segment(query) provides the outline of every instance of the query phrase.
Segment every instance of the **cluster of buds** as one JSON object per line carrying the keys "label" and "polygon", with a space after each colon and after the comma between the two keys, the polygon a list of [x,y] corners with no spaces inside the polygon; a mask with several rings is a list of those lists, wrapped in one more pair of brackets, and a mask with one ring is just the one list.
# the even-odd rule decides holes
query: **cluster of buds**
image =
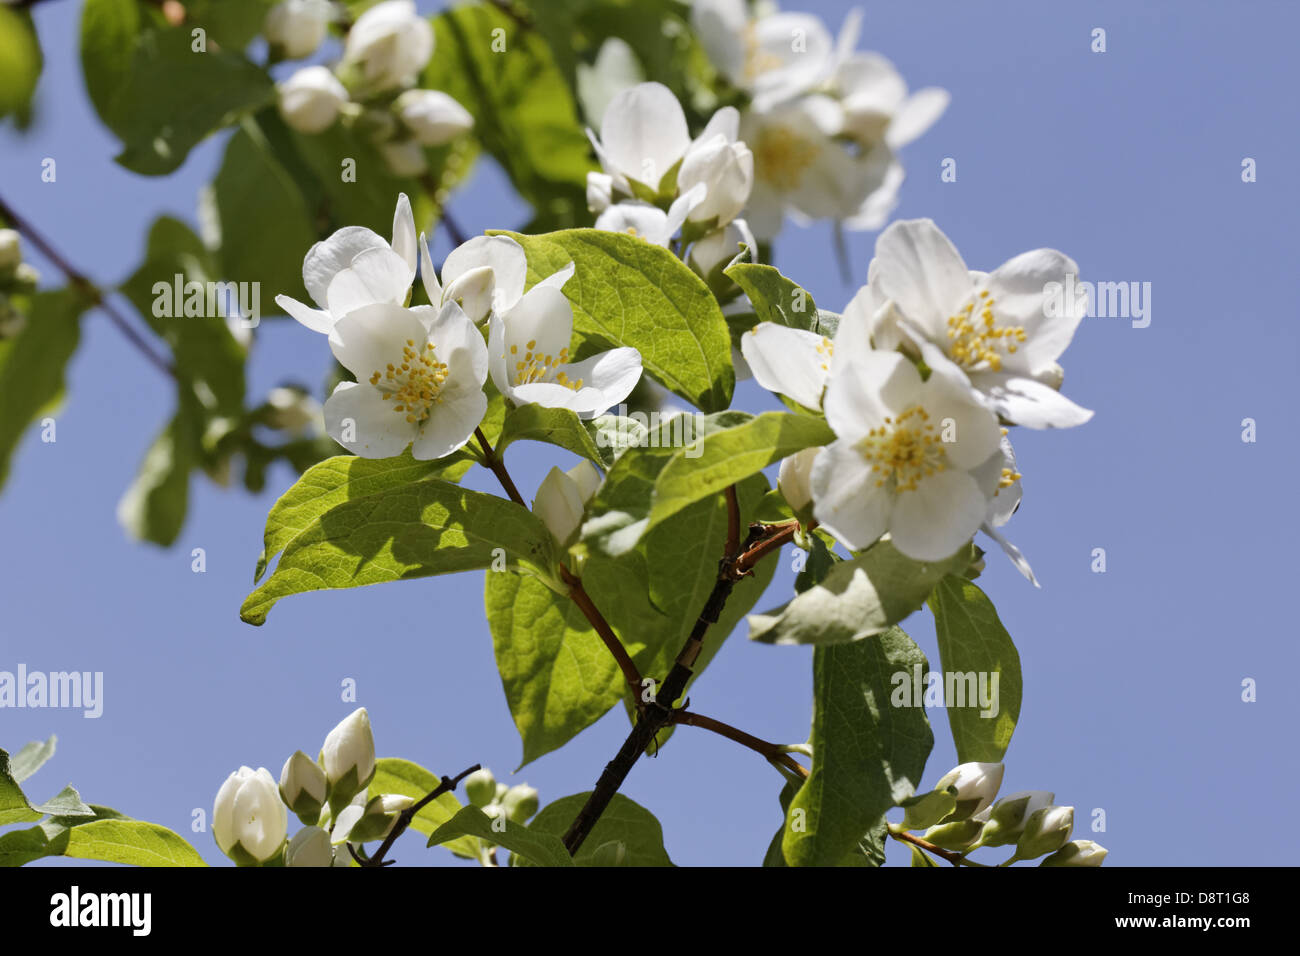
{"label": "cluster of buds", "polygon": [[14,336],[25,326],[26,316],[12,303],[10,296],[34,293],[40,276],[31,265],[23,261],[19,234],[12,229],[0,228],[0,341]]}
{"label": "cluster of buds", "polygon": [[[368,788],[376,772],[375,746],[367,710],[359,708],[328,733],[316,761],[299,749],[284,764],[278,784],[267,769],[243,767],[229,776],[217,794],[213,814],[213,834],[221,851],[241,866],[348,866],[351,854],[339,851],[343,844],[359,844],[387,837],[401,812],[414,804],[411,797],[392,794],[369,795]],[[287,841],[290,810],[305,826]]]}
{"label": "cluster of buds", "polygon": [[[413,0],[385,0],[362,13],[347,32],[342,58],[333,69],[318,64],[301,68],[278,87],[280,111],[288,125],[304,134],[320,134],[341,120],[353,125],[378,147],[393,174],[400,176],[419,176],[428,169],[424,149],[450,143],[473,126],[472,117],[455,99],[443,92],[418,88],[418,79],[433,55],[434,37],[430,23],[418,15]],[[269,11],[263,30],[274,56],[303,57],[314,54],[324,38],[333,15],[331,5],[323,0],[284,0]]]}
{"label": "cluster of buds", "polygon": [[537,790],[526,783],[510,786],[497,782],[490,770],[485,768],[474,772],[465,779],[466,794],[471,804],[484,811],[487,816],[494,818],[502,816],[511,822],[522,825],[539,811],[539,795]]}
{"label": "cluster of buds", "polygon": [[939,781],[931,792],[914,796],[901,804],[905,811],[903,823],[894,829],[899,832],[925,828],[924,840],[937,847],[966,855],[981,847],[1015,846],[1012,855],[1000,865],[1044,857],[1039,866],[1101,866],[1108,850],[1090,840],[1069,840],[1073,825],[1074,807],[1055,805],[1055,794],[1047,791],[1022,791],[997,799],[1005,767],[1000,763],[968,762],[953,769]]}

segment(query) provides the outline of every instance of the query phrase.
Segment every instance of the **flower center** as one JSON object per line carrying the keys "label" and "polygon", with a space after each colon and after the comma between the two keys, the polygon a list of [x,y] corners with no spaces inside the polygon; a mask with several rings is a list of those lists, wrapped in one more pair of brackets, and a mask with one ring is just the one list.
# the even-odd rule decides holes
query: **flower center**
{"label": "flower center", "polygon": [[566,372],[557,369],[569,362],[569,351],[566,346],[555,356],[536,351],[536,340],[530,340],[525,347],[525,353],[522,359],[518,358],[519,346],[510,345],[510,352],[515,361],[513,378],[515,386],[541,382],[549,382],[561,385],[576,392],[583,387],[583,379],[570,380]]}
{"label": "flower center", "polygon": [[760,132],[754,153],[757,175],[781,191],[790,191],[798,186],[804,172],[816,159],[820,151],[818,145],[800,136],[787,127],[768,127]]}
{"label": "flower center", "polygon": [[[1020,343],[1026,342],[1026,334],[1023,327],[997,324],[992,309],[995,301],[987,290],[980,290],[977,299],[972,299],[955,315],[947,318],[947,335],[950,341],[949,352],[954,361],[965,369],[973,369],[985,362],[993,372],[1000,371],[1003,359],[999,349],[1014,355]],[[978,317],[974,316],[977,300],[980,309]]]}
{"label": "flower center", "polygon": [[393,401],[393,411],[404,415],[407,423],[421,424],[428,418],[432,406],[442,401],[439,394],[448,374],[448,364],[437,362],[434,343],[428,342],[419,350],[413,340],[408,339],[403,347],[401,365],[388,363],[384,371],[375,370],[369,379],[370,383],[381,391],[383,401]]}
{"label": "flower center", "polygon": [[947,466],[946,451],[934,425],[929,422],[930,415],[920,406],[911,406],[894,419],[886,417],[883,425],[872,429],[855,446],[876,476],[876,487],[888,486],[896,493],[914,490],[922,478],[946,470]]}
{"label": "flower center", "polygon": [[824,371],[829,371],[828,363],[833,359],[834,350],[834,346],[832,341],[828,337],[823,337],[820,344],[816,347],[815,351],[822,360],[819,367]]}
{"label": "flower center", "polygon": [[763,49],[758,38],[757,27],[755,23],[751,22],[746,25],[744,34],[745,52],[744,69],[743,73],[746,84],[751,84],[762,74],[772,70],[778,69],[784,66],[782,58]]}

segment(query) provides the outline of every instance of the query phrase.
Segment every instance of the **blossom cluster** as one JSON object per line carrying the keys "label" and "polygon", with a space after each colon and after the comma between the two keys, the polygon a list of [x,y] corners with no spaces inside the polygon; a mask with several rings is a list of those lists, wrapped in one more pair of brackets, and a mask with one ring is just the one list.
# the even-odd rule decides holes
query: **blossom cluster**
{"label": "blossom cluster", "polygon": [[778,482],[792,508],[810,515],[846,546],[861,551],[887,533],[899,551],[920,561],[939,560],[952,554],[979,529],[996,540],[1026,577],[1037,583],[1023,555],[998,532],[1020,503],[1021,478],[1005,424],[1038,429],[1084,424],[1092,414],[1058,393],[1064,374],[1057,360],[1071,341],[1084,310],[1059,313],[1046,307],[1046,287],[1078,272],[1075,262],[1056,250],[1040,249],[1019,255],[990,273],[970,271],[954,246],[930,219],[895,222],[879,236],[867,281],[850,302],[833,337],[764,322],[742,336],[741,350],[759,385],[824,415],[837,439],[827,447],[808,449],[783,461]]}
{"label": "blossom cluster", "polygon": [[[320,64],[302,67],[279,86],[279,107],[286,122],[301,133],[319,134],[343,119],[360,124],[377,145],[394,175],[418,176],[428,169],[423,149],[447,144],[472,128],[473,118],[456,100],[444,92],[417,88],[418,78],[434,54],[434,34],[428,21],[418,15],[413,0],[385,0],[364,11],[348,29],[342,57],[333,70]],[[268,13],[263,30],[273,56],[297,59],[312,56],[321,44],[334,17],[334,5],[325,0],[281,0]]]}

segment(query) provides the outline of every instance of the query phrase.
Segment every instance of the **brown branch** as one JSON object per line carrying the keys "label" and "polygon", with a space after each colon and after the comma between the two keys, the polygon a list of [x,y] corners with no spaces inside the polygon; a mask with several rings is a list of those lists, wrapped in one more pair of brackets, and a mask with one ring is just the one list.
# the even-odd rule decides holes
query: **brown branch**
{"label": "brown branch", "polygon": [[671,723],[698,727],[711,731],[755,751],[773,763],[782,765],[805,780],[808,775],[808,770],[777,744],[763,740],[728,724],[706,716],[683,709],[673,711]]}
{"label": "brown branch", "polygon": [[156,352],[153,348],[107,300],[102,291],[55,249],[44,236],[0,197],[0,215],[25,237],[49,260],[66,275],[71,286],[94,307],[99,308],[138,351],[152,364],[171,377],[176,378],[176,372],[165,358]]}
{"label": "brown branch", "polygon": [[985,864],[966,859],[964,855],[958,852],[947,850],[908,832],[897,832],[891,829],[888,834],[895,840],[909,844],[940,857],[954,866],[985,867]]}
{"label": "brown branch", "polygon": [[642,687],[642,676],[621,642],[583,587],[581,579],[571,573],[567,567],[560,565],[561,576],[570,589],[569,596],[583,612],[619,666],[627,683],[632,690],[638,710],[642,709],[641,693]]}
{"label": "brown branch", "polygon": [[476,426],[474,434],[479,443],[483,453],[484,463],[496,476],[511,500],[527,508],[527,506],[514,483],[505,466],[503,459],[498,455],[479,427]]}
{"label": "brown branch", "polygon": [[728,528],[724,554],[734,556],[739,552],[740,538],[740,513],[735,484],[726,487],[725,495],[728,517]]}
{"label": "brown branch", "polygon": [[[363,861],[358,860],[363,867],[380,867],[390,865],[395,861],[385,862],[384,858],[398,837],[408,828],[415,817],[424,807],[441,795],[452,792],[463,778],[482,768],[478,763],[452,778],[443,776],[438,786],[411,806],[401,811],[388,835],[381,844],[375,855]],[[354,851],[354,859],[358,859]]]}

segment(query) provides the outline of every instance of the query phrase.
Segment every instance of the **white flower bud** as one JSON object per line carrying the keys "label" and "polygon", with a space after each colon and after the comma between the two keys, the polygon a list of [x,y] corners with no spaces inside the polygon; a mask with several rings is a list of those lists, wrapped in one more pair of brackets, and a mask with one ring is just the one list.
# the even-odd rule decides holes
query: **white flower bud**
{"label": "white flower bud", "polygon": [[1000,763],[967,762],[953,769],[936,784],[935,789],[942,790],[951,787],[956,787],[957,808],[951,816],[946,818],[947,822],[965,819],[979,813],[990,806],[1000,786],[1005,767]]}
{"label": "white flower bud", "polygon": [[589,461],[584,460],[567,472],[563,472],[557,467],[553,467],[541,484],[533,504],[533,511],[545,524],[561,545],[566,544],[577,531],[581,524],[586,504],[594,494],[600,483],[600,474]]}
{"label": "white flower bud", "polygon": [[778,470],[778,489],[792,509],[797,513],[805,510],[812,501],[810,477],[814,461],[823,449],[819,447],[809,447],[783,459]]}
{"label": "white flower bud", "polygon": [[321,753],[321,763],[331,786],[330,802],[333,807],[340,807],[365,788],[373,777],[375,770],[375,746],[367,710],[359,708],[337,725],[326,737]]}
{"label": "white flower bud", "polygon": [[472,805],[481,808],[486,806],[494,801],[496,792],[496,782],[491,771],[487,769],[481,769],[471,774],[465,779],[464,784],[467,797]]}
{"label": "white flower bud", "polygon": [[331,867],[335,861],[329,833],[319,826],[308,826],[299,831],[289,842],[286,852],[286,867]]}
{"label": "white flower bud", "polygon": [[470,113],[453,98],[444,92],[424,89],[411,89],[400,95],[393,105],[402,121],[410,130],[417,142],[426,147],[442,146],[473,128],[473,119]]}
{"label": "white flower bud", "polygon": [[298,388],[278,387],[272,389],[267,396],[268,413],[265,421],[269,427],[293,433],[300,433],[312,426],[317,426],[317,430],[323,430],[322,406],[311,396]]}
{"label": "white flower bud", "polygon": [[729,142],[724,135],[716,135],[704,144],[692,148],[684,158],[677,180],[679,192],[684,194],[697,184],[702,183],[706,186],[705,198],[689,212],[688,219],[693,222],[707,222],[714,219],[719,226],[732,221],[743,209],[749,198],[754,180],[754,162],[752,153],[744,142]]}
{"label": "white flower bud", "polygon": [[510,788],[501,800],[501,805],[508,819],[516,823],[523,824],[539,810],[539,795],[536,789],[526,784],[520,784]]}
{"label": "white flower bud", "polygon": [[613,202],[613,177],[605,173],[589,172],[587,176],[586,198],[589,211],[599,214],[609,207]]}
{"label": "white flower bud", "polygon": [[693,264],[703,277],[708,280],[712,271],[718,267],[725,268],[740,252],[739,244],[744,243],[749,251],[748,255],[752,260],[756,252],[757,244],[752,232],[744,219],[734,219],[723,228],[713,231],[692,243],[689,256]]}
{"label": "white flower bud", "polygon": [[419,176],[427,170],[427,162],[421,146],[412,139],[380,144],[379,149],[390,170],[395,176],[408,177]]}
{"label": "white flower bud", "polygon": [[[414,799],[407,796],[391,794],[373,796],[361,809],[361,816],[352,823],[346,838],[349,842],[361,843],[385,838],[393,828],[400,813],[414,804]],[[346,811],[340,817],[340,821],[347,815]]]}
{"label": "white flower bud", "polygon": [[1020,859],[1031,859],[1058,850],[1068,841],[1073,823],[1073,807],[1050,806],[1037,810],[1029,816],[1017,844],[1016,857]]}
{"label": "white flower bud", "polygon": [[303,820],[317,818],[327,797],[328,783],[324,770],[303,751],[298,750],[284,764],[280,778],[279,789],[284,803]]}
{"label": "white flower bud", "polygon": [[317,65],[300,69],[279,86],[279,109],[288,126],[300,132],[310,134],[320,133],[332,125],[348,100],[347,90],[326,67]]}
{"label": "white flower bud", "polygon": [[418,75],[430,61],[434,47],[434,35],[430,23],[418,15],[413,0],[385,0],[362,13],[348,33],[343,59],[345,63],[361,65],[365,83],[376,90],[414,85]]}
{"label": "white flower bud", "polygon": [[980,837],[980,846],[999,846],[1016,842],[1023,831],[1026,821],[1037,810],[1053,805],[1055,793],[1043,791],[1021,791],[1000,799],[988,810],[988,821]]}
{"label": "white flower bud", "polygon": [[471,322],[478,324],[488,318],[493,308],[493,293],[495,286],[495,274],[492,266],[480,266],[468,270],[451,281],[443,291],[442,303],[456,301]]}
{"label": "white flower bud", "polygon": [[0,232],[0,271],[8,271],[16,268],[22,262],[22,255],[19,235],[14,229],[2,228]]}
{"label": "white flower bud", "polygon": [[310,56],[325,38],[330,17],[330,8],[326,0],[283,0],[268,11],[264,24],[263,33],[269,44],[280,49],[284,55],[290,58],[300,58]]}
{"label": "white flower bud", "polygon": [[242,865],[266,862],[276,855],[284,843],[287,831],[287,813],[274,778],[264,767],[254,771],[245,765],[229,776],[218,791],[214,805],[212,823],[214,837],[221,851]]}
{"label": "white flower bud", "polygon": [[1108,852],[1106,848],[1090,840],[1075,840],[1067,843],[1054,853],[1042,860],[1039,866],[1054,867],[1096,867],[1101,866]]}

